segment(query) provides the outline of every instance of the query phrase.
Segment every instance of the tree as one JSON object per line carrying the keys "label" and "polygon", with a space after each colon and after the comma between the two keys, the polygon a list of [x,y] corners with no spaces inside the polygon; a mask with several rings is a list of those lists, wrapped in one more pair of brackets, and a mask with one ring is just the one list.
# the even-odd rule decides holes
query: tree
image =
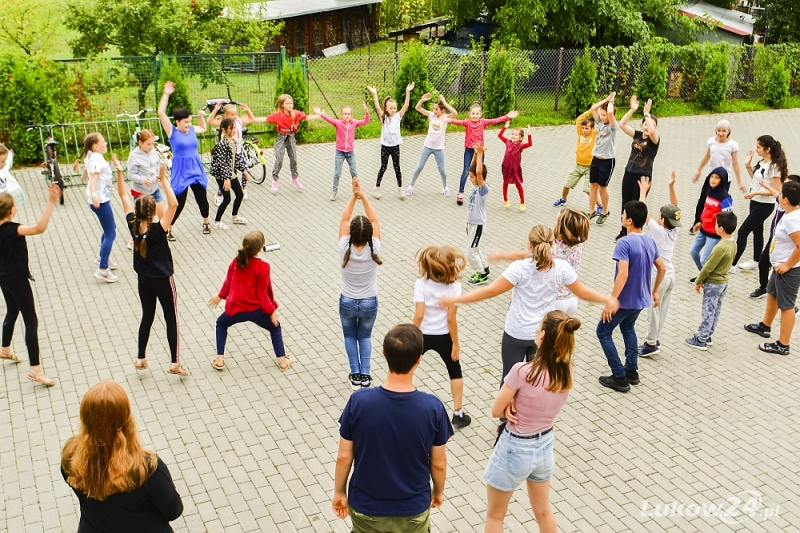
{"label": "tree", "polygon": [[18,49],[28,56],[32,56],[42,51],[52,49],[60,31],[60,18],[55,16],[52,3],[45,0],[8,1],[3,9],[2,17],[0,17],[0,42],[11,48]]}
{"label": "tree", "polygon": [[168,81],[172,81],[175,86],[175,91],[170,97],[167,107],[167,115],[172,116],[175,109],[185,108],[191,110],[193,109],[188,87],[185,77],[185,74],[175,58],[165,62],[160,72],[158,92],[159,96],[163,91],[163,86]]}
{"label": "tree", "polygon": [[652,98],[652,108],[655,112],[663,102],[666,96],[668,75],[667,66],[663,59],[656,53],[649,51],[650,58],[648,64],[636,89],[636,93],[641,102]]}
{"label": "tree", "polygon": [[772,67],[769,72],[764,88],[764,102],[773,107],[780,107],[789,95],[790,71],[786,68],[784,59],[779,59],[773,63]]}
{"label": "tree", "polygon": [[490,50],[488,64],[485,79],[485,100],[486,116],[492,117],[500,116],[515,108],[515,84],[514,65],[507,51],[501,46],[493,44]]}
{"label": "tree", "polygon": [[[292,97],[294,109],[308,113],[309,111],[308,93],[303,64],[298,60],[293,61],[285,61],[282,66],[280,76],[277,81],[275,92],[276,96],[284,94],[288,94]],[[302,138],[302,133],[306,128],[307,121],[301,121],[298,129],[298,133]]]}
{"label": "tree", "polygon": [[[431,91],[428,75],[428,61],[424,46],[418,41],[411,41],[405,48],[405,52],[402,56],[395,82],[394,99],[398,102],[404,102],[407,85],[414,81],[415,86],[411,94],[411,105],[415,104],[424,94]],[[410,112],[405,115],[404,120],[406,127],[413,131],[422,131],[425,127],[427,122],[424,116],[416,112]],[[437,88],[441,91],[445,88]]]}
{"label": "tree", "polygon": [[716,52],[706,66],[703,78],[700,84],[696,97],[697,102],[706,109],[711,110],[718,106],[725,98],[728,87],[728,55]]}
{"label": "tree", "polygon": [[764,44],[771,44],[800,41],[800,8],[796,0],[760,0],[758,3],[764,10],[761,16],[756,20],[755,31],[764,37]]}
{"label": "tree", "polygon": [[591,61],[591,51],[587,48],[584,54],[577,59],[567,80],[567,89],[565,95],[565,99],[567,106],[567,110],[572,117],[577,117],[593,105],[597,96],[597,70],[596,65]]}

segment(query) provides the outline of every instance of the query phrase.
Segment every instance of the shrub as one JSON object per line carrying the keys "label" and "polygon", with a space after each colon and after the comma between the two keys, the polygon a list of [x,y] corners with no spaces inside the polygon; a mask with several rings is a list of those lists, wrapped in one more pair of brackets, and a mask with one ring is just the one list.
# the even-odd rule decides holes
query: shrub
{"label": "shrub", "polygon": [[704,75],[696,95],[696,100],[702,107],[711,110],[719,106],[725,98],[728,87],[728,56],[717,52],[708,62],[705,69]]}
{"label": "shrub", "polygon": [[597,70],[595,65],[591,59],[591,54],[588,47],[582,56],[577,59],[567,80],[567,87],[565,97],[568,112],[572,117],[576,117],[591,107],[595,102],[597,91]]}
{"label": "shrub", "polygon": [[667,64],[660,59],[656,54],[651,53],[648,64],[636,89],[636,93],[640,101],[644,102],[649,99],[652,99],[652,110],[656,111],[663,102],[666,96],[668,75],[667,68]]}
{"label": "shrub", "polygon": [[162,93],[164,84],[168,81],[172,81],[175,86],[175,91],[170,97],[167,107],[167,115],[172,116],[174,109],[186,108],[193,112],[191,99],[189,95],[188,85],[183,70],[175,58],[165,62],[161,68],[159,78],[159,98]]}
{"label": "shrub", "polygon": [[[418,41],[411,41],[405,48],[405,52],[402,56],[396,78],[395,84],[394,99],[398,102],[403,102],[405,98],[405,91],[408,84],[414,81],[415,87],[411,94],[411,102],[412,106],[426,93],[431,91],[428,75],[428,61],[424,46]],[[427,126],[427,119],[419,113],[409,111],[404,118],[404,124],[410,131],[423,131]],[[426,104],[426,108],[430,109],[432,101]],[[439,90],[445,90],[440,86]]]}
{"label": "shrub", "polygon": [[[300,60],[293,61],[285,61],[282,66],[280,76],[277,81],[275,90],[276,97],[283,94],[288,94],[292,96],[294,108],[305,113],[309,113],[308,89],[305,79],[304,67]],[[301,121],[298,130],[298,137],[302,140],[303,133],[307,128],[307,121]]]}
{"label": "shrub", "polygon": [[764,102],[773,107],[779,107],[789,95],[790,73],[785,64],[784,60],[780,59],[774,63],[768,74],[764,88]]}
{"label": "shrub", "polygon": [[485,114],[489,117],[499,117],[513,109],[515,105],[515,80],[513,63],[509,55],[502,47],[493,45],[490,51],[485,81]]}

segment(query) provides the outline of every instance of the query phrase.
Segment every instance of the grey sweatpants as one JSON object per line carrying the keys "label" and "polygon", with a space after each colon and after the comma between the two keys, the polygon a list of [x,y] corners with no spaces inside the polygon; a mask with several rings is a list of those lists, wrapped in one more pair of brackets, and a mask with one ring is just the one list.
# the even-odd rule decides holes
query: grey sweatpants
{"label": "grey sweatpants", "polygon": [[275,161],[272,173],[272,179],[277,182],[282,167],[284,155],[284,150],[288,153],[290,161],[290,168],[292,179],[297,178],[298,176],[296,149],[296,141],[295,134],[286,135],[278,133],[274,148]]}

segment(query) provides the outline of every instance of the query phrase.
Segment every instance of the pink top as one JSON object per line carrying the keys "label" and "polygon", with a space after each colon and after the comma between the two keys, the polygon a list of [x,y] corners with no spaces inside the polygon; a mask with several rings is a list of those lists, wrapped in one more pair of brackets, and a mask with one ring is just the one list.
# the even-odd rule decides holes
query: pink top
{"label": "pink top", "polygon": [[503,123],[509,120],[507,114],[497,118],[489,119],[482,118],[477,120],[465,119],[464,120],[452,119],[448,120],[450,124],[459,125],[465,127],[466,131],[464,148],[474,148],[475,144],[484,142],[484,131],[487,126]]}
{"label": "pink top", "polygon": [[349,152],[354,151],[355,129],[369,123],[370,119],[369,112],[366,112],[363,120],[359,120],[352,119],[347,124],[341,119],[335,119],[330,117],[324,113],[320,113],[320,117],[335,127],[336,133],[336,141],[335,150],[343,152]]}
{"label": "pink top", "polygon": [[569,392],[550,392],[545,389],[549,383],[549,375],[545,372],[536,386],[526,381],[526,377],[531,368],[531,363],[520,362],[514,365],[504,380],[505,385],[517,392],[514,398],[516,409],[516,416],[518,420],[517,424],[508,423],[507,427],[509,431],[522,435],[532,434],[552,428],[557,416],[568,398]]}

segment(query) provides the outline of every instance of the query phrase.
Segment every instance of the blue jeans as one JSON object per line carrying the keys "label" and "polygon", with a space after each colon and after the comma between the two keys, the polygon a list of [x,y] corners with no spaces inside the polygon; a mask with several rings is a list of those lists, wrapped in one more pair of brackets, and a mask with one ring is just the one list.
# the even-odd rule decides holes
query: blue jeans
{"label": "blue jeans", "polygon": [[339,295],[339,311],[345,344],[345,349],[348,357],[351,374],[370,374],[370,365],[372,345],[371,336],[374,324],[377,317],[378,305],[377,297],[372,297],[361,299],[354,299]]}
{"label": "blue jeans", "polygon": [[339,179],[342,171],[343,162],[346,160],[350,170],[351,177],[353,178],[357,177],[355,157],[354,151],[344,152],[336,150],[335,155],[335,165],[333,181],[333,193],[338,190]]}
{"label": "blue jeans", "polygon": [[469,174],[469,168],[471,165],[474,154],[474,148],[464,148],[464,164],[462,172],[460,179],[459,188],[459,193],[464,193],[465,187],[466,182]]}
{"label": "blue jeans", "polygon": [[90,203],[90,207],[97,216],[101,225],[103,232],[100,243],[100,255],[99,253],[100,263],[99,267],[102,271],[108,268],[108,261],[116,234],[116,227],[113,213],[110,202],[99,203],[99,207],[96,209]]}
{"label": "blue jeans", "polygon": [[[620,378],[626,377],[626,371],[638,371],[638,353],[637,338],[635,330],[635,323],[642,309],[626,309],[620,308],[612,318],[610,322],[599,322],[596,329],[597,336],[614,376]],[[623,367],[613,337],[613,331],[618,325],[624,341],[626,362]]]}
{"label": "blue jeans", "polygon": [[690,250],[690,255],[694,261],[699,271],[702,270],[703,266],[706,262],[713,248],[720,242],[720,238],[715,239],[707,236],[702,231],[698,231],[694,241]]}
{"label": "blue jeans", "polygon": [[228,328],[236,324],[244,322],[252,322],[269,331],[273,348],[277,357],[282,357],[286,355],[282,335],[282,331],[280,323],[276,326],[272,323],[271,316],[264,313],[261,309],[248,312],[241,312],[233,315],[229,315],[224,312],[218,317],[216,324],[216,332],[217,354],[224,355],[224,351],[227,339],[228,332]]}
{"label": "blue jeans", "polygon": [[429,157],[433,155],[436,161],[437,165],[442,181],[443,187],[447,187],[447,183],[445,167],[444,150],[442,149],[433,149],[423,146],[420,156],[420,159],[418,165],[413,174],[411,183],[411,187],[413,187],[417,179],[424,167]]}

